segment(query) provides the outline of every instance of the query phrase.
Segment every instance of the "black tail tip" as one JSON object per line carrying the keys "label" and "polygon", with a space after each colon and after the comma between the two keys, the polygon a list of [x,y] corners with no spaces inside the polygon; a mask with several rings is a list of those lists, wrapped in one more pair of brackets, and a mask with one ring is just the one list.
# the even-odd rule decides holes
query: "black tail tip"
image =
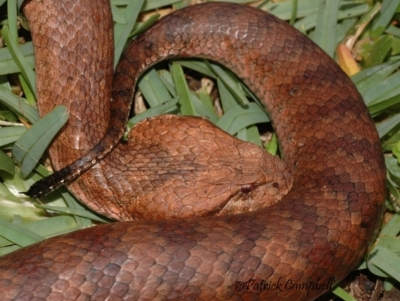
{"label": "black tail tip", "polygon": [[44,194],[39,190],[38,190],[36,186],[37,182],[33,184],[27,191],[23,191],[19,192],[19,193],[27,196],[31,198],[39,198]]}

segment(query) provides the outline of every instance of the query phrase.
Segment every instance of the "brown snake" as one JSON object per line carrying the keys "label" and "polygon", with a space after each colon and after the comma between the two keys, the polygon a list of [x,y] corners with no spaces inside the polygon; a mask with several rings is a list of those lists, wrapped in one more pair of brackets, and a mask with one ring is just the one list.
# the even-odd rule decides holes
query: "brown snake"
{"label": "brown snake", "polygon": [[[55,105],[54,100],[70,102],[70,128],[66,130],[52,146],[51,154],[54,166],[58,168],[70,163],[91,148],[105,133],[111,113],[111,129],[103,142],[106,147],[115,143],[126,117],[119,112],[129,104],[137,78],[146,68],[165,58],[194,57],[208,58],[227,66],[243,80],[261,100],[273,121],[284,159],[293,170],[294,180],[293,187],[283,200],[266,209],[235,215],[174,220],[124,222],[98,226],[51,239],[0,258],[0,300],[291,300],[313,300],[347,275],[358,263],[372,241],[379,226],[385,194],[385,169],[378,135],[361,97],[350,80],[324,52],[308,39],[285,23],[266,13],[250,7],[224,3],[210,3],[181,10],[167,16],[133,42],[126,51],[116,72],[112,95],[111,90],[112,66],[106,66],[106,59],[112,57],[112,29],[108,1],[31,1],[25,3],[24,12],[30,21],[34,39],[41,115],[47,112]],[[127,163],[122,158],[127,146],[120,143],[107,157],[68,187],[84,202],[99,201],[91,206],[109,216],[122,220],[130,218],[124,196],[130,194],[128,186],[117,174]],[[82,101],[87,94],[102,102],[90,105]],[[107,209],[101,201],[105,196],[117,201]],[[60,68],[72,73],[57,73]],[[57,58],[52,65],[45,62],[52,61],[53,56]],[[93,63],[86,62],[95,55]],[[75,34],[74,28],[83,30]],[[65,151],[70,157],[62,157]]]}

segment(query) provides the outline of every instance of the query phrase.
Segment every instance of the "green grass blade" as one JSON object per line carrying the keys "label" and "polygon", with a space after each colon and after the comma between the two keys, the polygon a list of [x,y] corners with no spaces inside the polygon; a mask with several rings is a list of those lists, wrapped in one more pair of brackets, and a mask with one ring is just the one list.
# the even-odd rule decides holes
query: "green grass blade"
{"label": "green grass blade", "polygon": [[198,72],[206,76],[211,78],[215,78],[217,77],[213,71],[210,67],[210,63],[204,60],[178,60],[174,60],[174,61],[182,66]]}
{"label": "green grass blade", "polygon": [[176,63],[172,63],[170,66],[170,70],[172,77],[173,81],[175,85],[177,95],[180,96],[179,102],[180,108],[182,115],[197,115],[193,104],[188,86],[183,71],[182,67]]}
{"label": "green grass blade", "polygon": [[339,8],[339,1],[335,0],[328,0],[326,1],[321,1],[319,7],[317,18],[317,24],[313,38],[313,41],[328,53],[332,58],[335,52],[336,44],[336,33],[337,19]]}
{"label": "green grass blade", "polygon": [[114,27],[114,70],[116,66],[123,51],[125,47],[126,41],[130,34],[134,26],[139,13],[142,6],[145,0],[137,0],[135,1],[131,1],[126,8],[124,13],[125,19],[128,21],[124,24],[117,23]]}
{"label": "green grass blade", "polygon": [[366,57],[365,61],[365,65],[368,66],[373,66],[382,63],[391,51],[393,44],[393,37],[389,35],[384,35],[379,38],[372,46],[369,51],[369,55]]}
{"label": "green grass blade", "polygon": [[224,112],[227,112],[238,105],[238,102],[235,97],[226,86],[222,80],[218,77],[217,80],[217,86],[220,97],[222,107]]}
{"label": "green grass blade", "polygon": [[398,125],[400,124],[400,114],[397,114],[376,125],[377,130],[379,135],[379,137],[383,137]]}
{"label": "green grass blade", "polygon": [[114,22],[125,25],[127,22],[127,20],[124,14],[114,5],[114,1],[111,1],[111,9],[113,20]]}
{"label": "green grass blade", "polygon": [[358,301],[355,299],[350,295],[345,290],[340,287],[336,286],[332,291],[335,295],[339,297],[344,301]]}
{"label": "green grass blade", "polygon": [[90,220],[94,220],[99,222],[103,222],[105,223],[110,221],[99,216],[85,209],[79,208],[60,207],[56,206],[51,206],[35,204],[36,207],[42,209],[48,210],[61,213],[64,214],[77,215],[85,218]]}
{"label": "green grass blade", "polygon": [[12,175],[14,174],[14,161],[5,153],[1,150],[0,151],[0,170],[2,170]]}
{"label": "green grass blade", "polygon": [[363,69],[351,78],[356,85],[358,89],[362,95],[367,95],[369,90],[374,91],[377,85],[398,68],[400,67],[400,61],[385,63],[375,66]]}
{"label": "green grass blade", "polygon": [[41,236],[31,231],[30,231],[23,227],[12,223],[1,220],[0,221],[0,230],[1,236],[10,241],[22,247],[44,240],[44,237]]}
{"label": "green grass blade", "polygon": [[221,117],[219,121],[215,124],[227,132],[232,135],[236,134],[238,131],[252,124],[269,122],[269,118],[261,108],[257,104],[253,103],[249,103],[247,107],[245,108],[239,106],[235,107]]}
{"label": "green grass blade", "polygon": [[261,147],[262,147],[262,142],[260,138],[260,134],[257,127],[253,125],[250,126],[245,128],[244,128],[238,131],[236,137],[242,140],[251,142]]}
{"label": "green grass blade", "polygon": [[177,109],[177,105],[179,100],[179,96],[175,98],[171,99],[159,105],[153,107],[149,109],[144,112],[133,117],[128,121],[128,129],[130,129],[136,124],[142,120],[151,117],[167,113],[171,111],[176,111]]}
{"label": "green grass blade", "polygon": [[31,107],[23,98],[19,97],[8,90],[2,86],[0,86],[0,101],[14,112],[19,115],[20,115],[25,118],[32,123],[34,123],[39,119],[39,115],[37,110]]}
{"label": "green grass blade", "polygon": [[400,103],[400,95],[396,95],[395,97],[389,97],[382,100],[379,100],[370,105],[368,109],[369,109],[370,115],[374,117],[382,113],[387,109],[395,105]]}
{"label": "green grass blade", "polygon": [[[381,231],[380,236],[381,234],[384,238],[386,236],[397,237],[397,236],[400,232],[400,216],[399,214],[395,214],[391,219],[383,228]],[[400,240],[397,242],[400,243]]]}
{"label": "green grass blade", "polygon": [[266,145],[266,151],[267,151],[273,155],[276,155],[278,151],[278,142],[277,138],[275,134],[273,134],[272,137],[271,141]]}
{"label": "green grass blade", "polygon": [[21,172],[24,177],[28,175],[31,172],[38,162],[49,144],[68,119],[68,114],[66,108],[63,106],[58,106],[51,112],[41,119],[15,143],[12,150],[13,155],[17,161],[21,163]]}
{"label": "green grass blade", "polygon": [[371,33],[371,37],[377,38],[378,37],[382,34],[388,25],[391,21],[395,13],[397,8],[400,4],[400,0],[384,0],[382,3],[382,7],[380,12],[378,16],[374,20],[372,24]]}
{"label": "green grass blade", "polygon": [[376,247],[368,262],[368,266],[371,271],[375,274],[382,277],[386,277],[389,275],[398,281],[400,281],[400,257],[393,251],[383,247]]}
{"label": "green grass blade", "polygon": [[130,33],[129,38],[131,38],[137,35],[142,32],[143,32],[150,27],[159,19],[160,15],[159,14],[155,14],[151,16],[150,17],[150,18],[143,23],[136,23],[131,34]]}
{"label": "green grass blade", "polygon": [[24,77],[21,75],[19,75],[18,78],[21,84],[22,89],[26,97],[27,102],[28,104],[33,106],[36,105],[36,98],[34,93],[35,92],[31,90],[29,85],[26,81]]}
{"label": "green grass blade", "polygon": [[22,53],[20,51],[18,47],[14,42],[12,38],[9,35],[8,25],[4,25],[2,29],[2,34],[8,46],[10,52],[20,71],[29,85],[30,89],[36,94],[36,82],[35,75]]}
{"label": "green grass blade", "polygon": [[3,146],[9,144],[18,140],[27,130],[25,127],[16,126],[14,127],[6,127],[0,128],[0,146]]}
{"label": "green grass blade", "polygon": [[367,105],[370,105],[378,103],[380,101],[388,99],[397,95],[400,93],[400,88],[399,84],[400,80],[400,72],[396,72],[385,79],[380,81],[372,88],[367,90],[364,94],[364,100]]}
{"label": "green grass blade", "polygon": [[168,90],[163,83],[157,73],[154,69],[153,69],[143,75],[138,85],[138,86],[144,97],[150,106],[150,107],[157,106],[171,99],[171,95]]}
{"label": "green grass blade", "polygon": [[230,72],[216,64],[210,63],[209,65],[211,69],[225,85],[235,97],[239,102],[240,104],[247,105],[249,102],[243,90],[241,82],[237,80],[237,78],[230,73]]}
{"label": "green grass blade", "polygon": [[17,23],[18,25],[17,18],[17,4],[16,0],[8,0],[7,3],[8,26],[10,39],[11,39],[15,45],[19,43],[18,38],[18,34]]}
{"label": "green grass blade", "polygon": [[[14,60],[8,48],[0,48],[0,75],[4,75],[14,73],[16,73],[20,71],[18,64]],[[18,46],[20,53],[24,56],[26,61],[31,69],[34,68],[34,60],[33,47],[32,42],[26,42],[26,43]]]}

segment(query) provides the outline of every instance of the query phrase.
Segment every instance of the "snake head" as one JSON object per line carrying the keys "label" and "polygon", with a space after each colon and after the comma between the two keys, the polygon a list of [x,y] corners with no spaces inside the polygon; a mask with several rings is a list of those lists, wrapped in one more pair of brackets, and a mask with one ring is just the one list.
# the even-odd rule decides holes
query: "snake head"
{"label": "snake head", "polygon": [[[253,144],[246,142],[240,142],[237,147],[238,153],[238,157],[235,164],[231,162],[231,168],[230,173],[234,176],[232,180],[236,193],[230,197],[218,215],[229,214],[235,214],[254,211],[267,207],[281,200],[290,190],[293,184],[292,170],[283,160],[266,152],[261,148]],[[229,179],[229,172],[225,172],[225,179]],[[220,172],[220,179],[224,173]]]}

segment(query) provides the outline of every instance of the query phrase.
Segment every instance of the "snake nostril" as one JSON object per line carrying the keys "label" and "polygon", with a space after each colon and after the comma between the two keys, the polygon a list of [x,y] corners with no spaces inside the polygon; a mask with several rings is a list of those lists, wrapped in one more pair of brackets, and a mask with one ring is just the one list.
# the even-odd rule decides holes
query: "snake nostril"
{"label": "snake nostril", "polygon": [[278,189],[280,188],[280,187],[279,183],[275,182],[271,185],[275,188]]}

